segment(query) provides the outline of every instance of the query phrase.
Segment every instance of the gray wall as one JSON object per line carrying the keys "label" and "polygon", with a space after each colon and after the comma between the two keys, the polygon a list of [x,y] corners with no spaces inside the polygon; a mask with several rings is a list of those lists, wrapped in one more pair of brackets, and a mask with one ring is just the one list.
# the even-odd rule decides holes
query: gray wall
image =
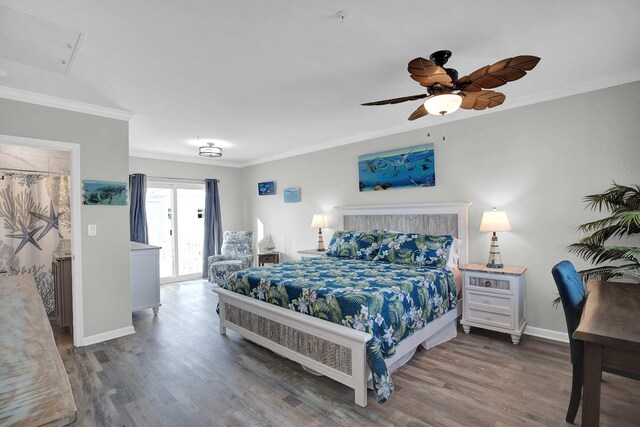
{"label": "gray wall", "polygon": [[[524,107],[430,127],[431,138],[427,138],[427,130],[417,130],[249,167],[244,169],[244,219],[246,226],[257,230],[259,221],[288,260],[296,258],[296,250],[316,247],[317,230],[309,228],[313,213],[321,209],[331,215],[333,207],[348,205],[376,205],[460,201],[472,202],[469,212],[470,228],[470,261],[484,263],[488,256],[490,234],[478,232],[482,212],[494,206],[507,211],[514,231],[500,233],[499,238],[503,259],[506,264],[526,266],[526,308],[529,325],[552,330],[566,330],[562,313],[550,305],[557,292],[549,271],[556,262],[569,258],[580,268],[587,266],[565,251],[566,246],[578,239],[575,226],[600,216],[584,210],[583,196],[604,190],[613,182],[639,184],[640,134],[640,82],[630,84]],[[436,186],[431,188],[399,189],[380,192],[358,192],[357,156],[362,154],[419,144],[435,141]],[[302,203],[283,204],[282,189],[290,186],[301,187]],[[256,182],[277,180],[277,194],[273,196],[257,196]],[[325,242],[329,241],[332,229],[325,231]],[[437,123],[437,118],[430,118],[431,123]]]}
{"label": "gray wall", "polygon": [[203,180],[207,178],[216,178],[221,181],[219,186],[222,215],[222,225],[224,230],[238,230],[242,228],[243,224],[241,212],[242,206],[242,199],[241,170],[237,168],[216,166],[214,160],[211,165],[132,157],[128,160],[130,173],[143,173],[149,176],[184,178]]}
{"label": "gray wall", "polygon": [[[566,246],[577,239],[575,226],[600,216],[584,210],[583,196],[604,190],[612,182],[639,184],[640,82],[474,118],[430,127],[431,138],[426,137],[427,130],[412,131],[241,169],[128,157],[128,124],[122,121],[13,101],[0,98],[0,134],[77,143],[81,145],[81,179],[126,181],[130,172],[198,179],[212,177],[220,179],[224,229],[250,228],[258,231],[258,223],[271,235],[285,259],[297,259],[296,250],[315,247],[317,231],[309,226],[313,213],[321,209],[331,214],[335,206],[468,201],[473,203],[470,209],[470,261],[486,262],[490,235],[477,232],[482,212],[494,206],[507,210],[514,230],[499,234],[504,263],[526,266],[527,317],[531,326],[555,330],[565,330],[562,314],[550,306],[556,291],[549,272],[555,262],[568,257],[581,268],[586,265],[565,252]],[[88,336],[132,325],[131,315],[128,207],[82,206],[84,336]],[[435,141],[437,186],[432,188],[403,189],[363,193],[358,192],[357,155]],[[289,186],[301,187],[302,203],[283,204],[281,190]],[[257,197],[257,181],[277,180],[277,195]],[[88,237],[85,232],[88,224],[98,224],[98,237]],[[327,243],[333,230],[327,229],[324,237]]]}
{"label": "gray wall", "polygon": [[[131,326],[131,296],[129,242],[129,209],[125,206],[82,206],[81,214],[83,297],[83,324],[85,337]],[[128,178],[128,122],[4,99],[0,99],[0,134],[73,143],[81,145],[81,179],[87,179],[121,181],[126,182]],[[94,237],[88,237],[86,231],[89,224],[97,224],[98,235]]]}

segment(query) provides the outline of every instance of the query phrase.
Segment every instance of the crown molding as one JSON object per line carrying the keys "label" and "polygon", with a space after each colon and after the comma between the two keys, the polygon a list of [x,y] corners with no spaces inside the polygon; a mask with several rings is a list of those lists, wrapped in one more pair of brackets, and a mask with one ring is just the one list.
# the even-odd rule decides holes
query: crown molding
{"label": "crown molding", "polygon": [[513,100],[496,108],[479,111],[465,111],[459,110],[454,114],[442,117],[428,116],[419,124],[412,122],[393,127],[312,146],[241,163],[240,167],[246,167],[288,158],[332,148],[419,129],[425,129],[446,123],[474,118],[489,114],[493,114],[512,109],[585,93],[634,82],[640,81],[640,71],[636,71],[601,79],[584,84],[567,87],[560,90],[547,91]]}
{"label": "crown molding", "polygon": [[171,154],[147,152],[143,151],[131,150],[129,152],[129,156],[132,157],[160,160],[164,160],[178,162],[201,164],[212,166],[225,167],[240,168],[243,166],[239,163],[215,160],[213,159],[209,159],[198,156],[191,157]]}
{"label": "crown molding", "polygon": [[0,98],[4,98],[44,106],[56,108],[114,119],[129,121],[134,117],[135,113],[129,111],[86,103],[52,96],[34,92],[4,86],[0,86]]}

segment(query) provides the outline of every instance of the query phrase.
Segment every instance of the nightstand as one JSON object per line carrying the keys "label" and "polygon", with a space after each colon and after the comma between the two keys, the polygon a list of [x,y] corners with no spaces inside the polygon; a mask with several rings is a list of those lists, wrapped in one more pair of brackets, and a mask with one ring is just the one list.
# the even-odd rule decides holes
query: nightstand
{"label": "nightstand", "polygon": [[493,330],[510,334],[513,344],[518,344],[521,336],[526,326],[524,278],[525,267],[509,266],[500,269],[490,268],[483,264],[468,264],[459,268],[463,274],[463,314],[461,322],[464,332],[468,334],[472,326]]}
{"label": "nightstand", "polygon": [[325,256],[327,250],[323,251],[319,251],[316,249],[306,249],[308,250],[303,250],[297,251],[301,259],[308,258],[317,257],[321,257]]}
{"label": "nightstand", "polygon": [[278,264],[279,262],[279,252],[270,252],[268,253],[258,253],[257,256],[258,266],[263,266],[266,264]]}

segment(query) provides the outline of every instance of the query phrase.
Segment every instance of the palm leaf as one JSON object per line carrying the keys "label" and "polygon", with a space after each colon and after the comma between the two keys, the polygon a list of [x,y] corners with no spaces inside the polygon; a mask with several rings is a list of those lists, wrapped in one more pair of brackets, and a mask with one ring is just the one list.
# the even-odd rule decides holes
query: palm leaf
{"label": "palm leaf", "polygon": [[630,208],[634,210],[640,210],[640,186],[637,185],[633,187],[620,185],[616,184],[614,180],[612,187],[603,193],[599,194],[589,195],[585,197],[585,201],[588,202],[587,207],[592,210],[602,211],[603,208],[615,213],[627,210]]}
{"label": "palm leaf", "polygon": [[608,246],[594,245],[583,243],[576,243],[570,245],[568,248],[569,252],[575,253],[575,254],[592,263],[597,264],[608,261],[629,260],[637,262],[636,258],[640,253],[640,248],[635,247],[613,246]]}

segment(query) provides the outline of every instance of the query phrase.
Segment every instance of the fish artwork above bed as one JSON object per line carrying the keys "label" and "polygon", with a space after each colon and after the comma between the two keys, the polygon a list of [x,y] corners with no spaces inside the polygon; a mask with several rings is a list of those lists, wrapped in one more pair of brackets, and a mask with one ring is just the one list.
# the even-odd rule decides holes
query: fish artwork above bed
{"label": "fish artwork above bed", "polygon": [[364,155],[358,157],[359,186],[360,192],[367,191],[384,190],[400,188],[423,187],[430,187],[435,185],[434,143],[414,146]]}

